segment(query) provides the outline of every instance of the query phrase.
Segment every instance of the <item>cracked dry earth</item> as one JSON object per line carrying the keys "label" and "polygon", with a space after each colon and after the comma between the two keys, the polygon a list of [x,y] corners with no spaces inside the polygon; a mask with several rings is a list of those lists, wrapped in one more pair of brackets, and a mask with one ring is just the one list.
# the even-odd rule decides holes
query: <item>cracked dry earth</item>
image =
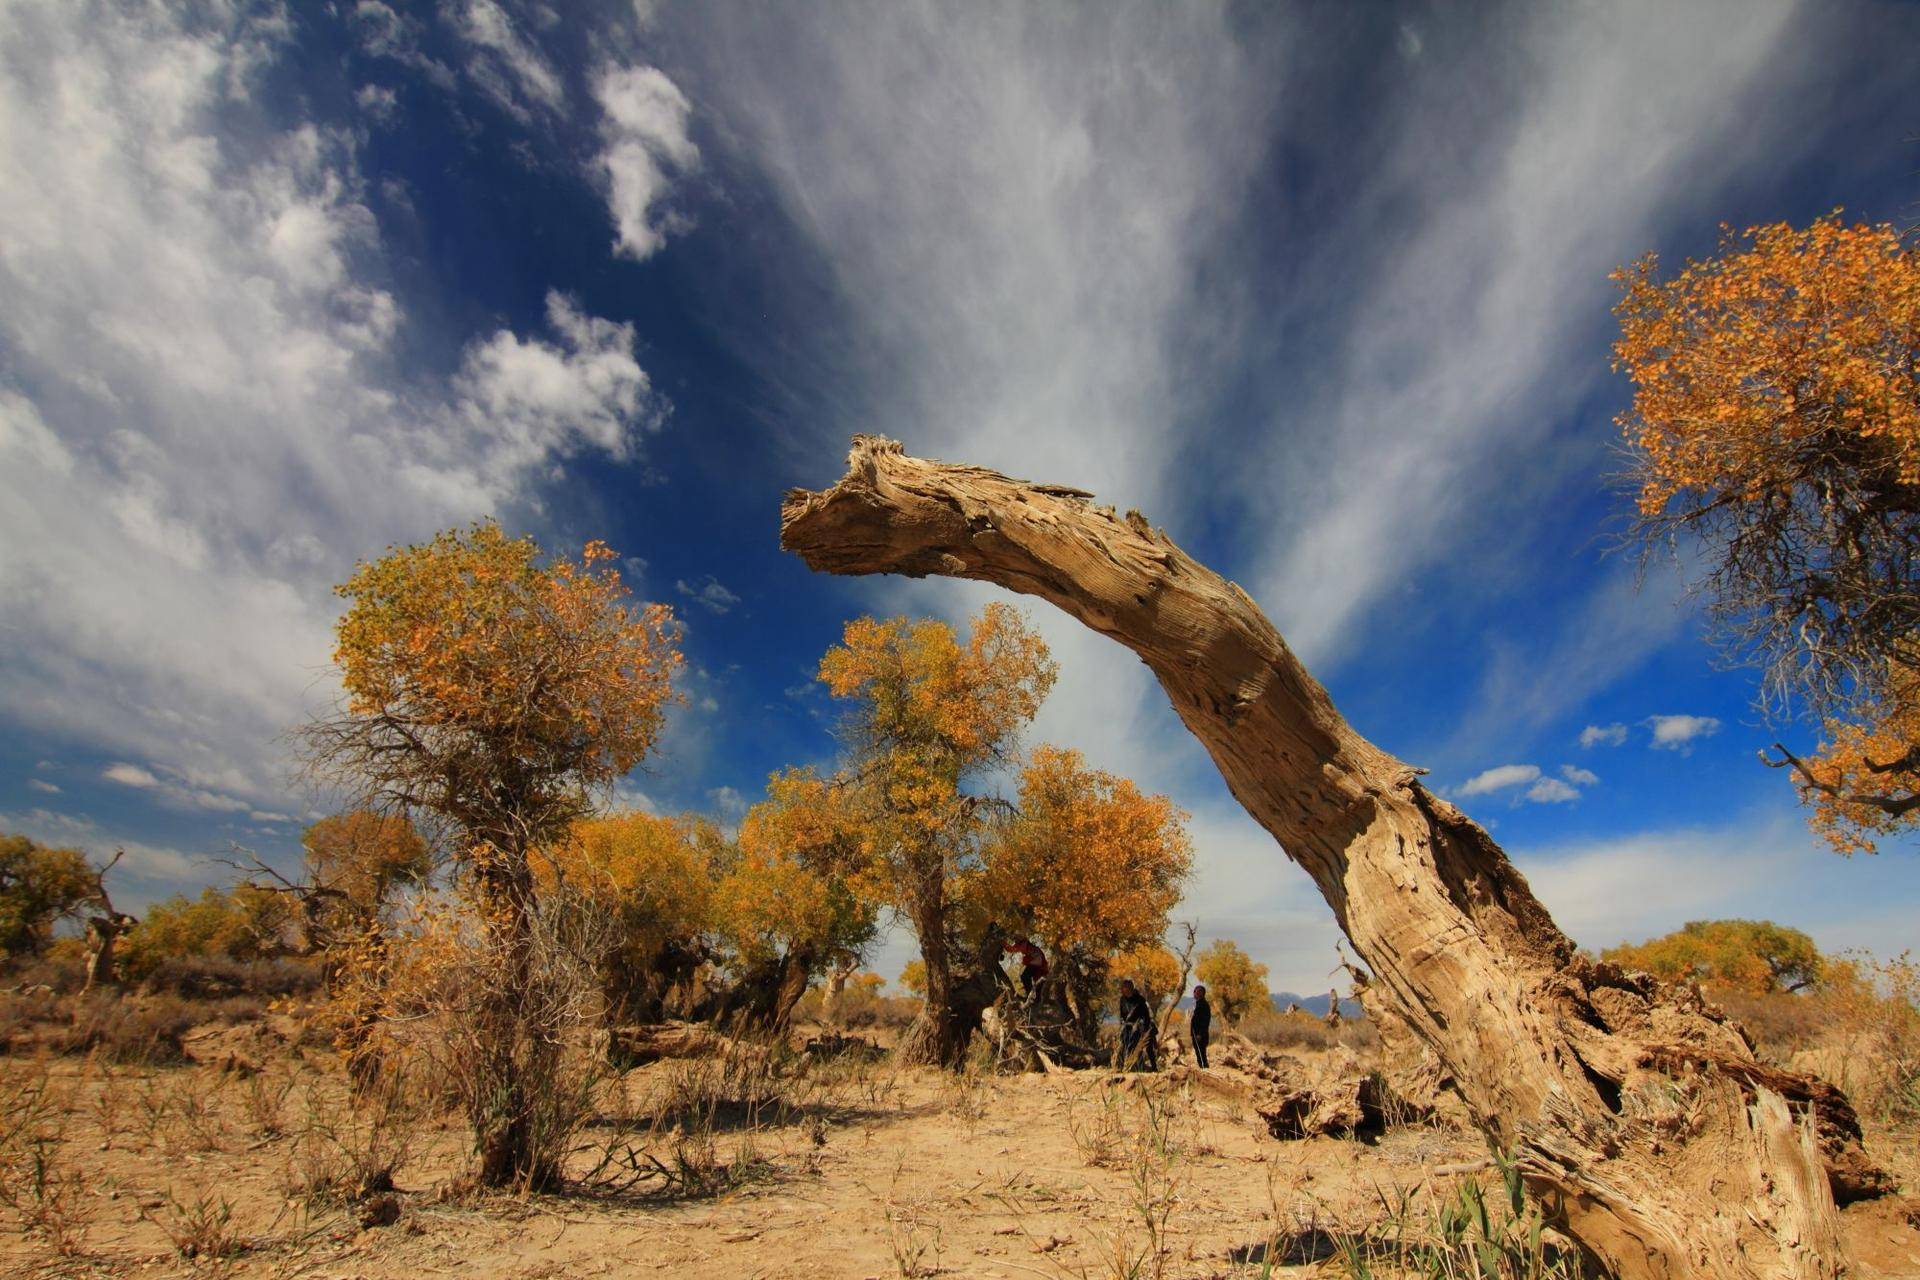
{"label": "cracked dry earth", "polygon": [[[1399,1128],[1372,1143],[1326,1138],[1279,1143],[1233,1101],[1164,1079],[1097,1072],[957,1078],[930,1071],[832,1063],[756,1113],[715,1106],[709,1123],[632,1135],[611,1121],[588,1129],[587,1147],[633,1139],[674,1169],[676,1149],[708,1176],[671,1187],[657,1176],[624,1193],[478,1198],[447,1192],[463,1164],[463,1131],[446,1116],[411,1131],[392,1194],[355,1205],[308,1193],[358,1145],[336,1077],[293,1056],[250,1072],[209,1064],[160,1068],[107,1067],[71,1059],[0,1059],[0,1080],[21,1115],[20,1087],[34,1089],[54,1217],[25,1232],[12,1208],[0,1244],[0,1274],[27,1276],[544,1277],[1101,1277],[1131,1274],[1172,1277],[1347,1274],[1335,1254],[1342,1238],[1390,1232],[1398,1204],[1419,1211],[1485,1153],[1477,1136],[1444,1127]],[[1920,1276],[1920,1237],[1898,1212],[1848,1215],[1862,1278]],[[683,1098],[699,1065],[668,1061],[630,1072],[606,1102],[609,1115],[645,1115],[665,1097]],[[1913,1135],[1886,1138],[1876,1149],[1914,1186]]]}

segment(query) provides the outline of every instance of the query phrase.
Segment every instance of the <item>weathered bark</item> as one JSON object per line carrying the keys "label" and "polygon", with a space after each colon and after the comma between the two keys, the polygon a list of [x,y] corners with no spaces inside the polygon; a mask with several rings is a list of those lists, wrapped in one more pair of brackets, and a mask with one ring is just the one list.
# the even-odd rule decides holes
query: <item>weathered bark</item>
{"label": "weathered bark", "polygon": [[815,968],[815,956],[806,952],[787,953],[749,968],[713,1005],[711,1015],[716,1025],[733,1034],[782,1035],[790,1028],[794,1010],[805,993]]}
{"label": "weathered bark", "polygon": [[[954,1068],[962,1064],[974,1034],[980,1030],[985,1014],[1005,988],[1005,979],[998,962],[1005,935],[997,928],[989,928],[978,944],[970,947],[930,927],[920,935],[927,976],[927,992],[922,1012],[902,1035],[896,1052],[902,1061]],[[940,957],[940,997],[936,997],[935,966],[930,957],[935,953]],[[929,938],[937,939],[937,947],[930,950],[925,942]]]}
{"label": "weathered bark", "polygon": [[1418,782],[1418,773],[1354,732],[1244,590],[1200,565],[1134,512],[1122,519],[1075,490],[1017,482],[992,471],[910,458],[892,441],[856,437],[847,476],[826,492],[790,491],[782,507],[782,542],[818,571],[942,575],[986,581],[1047,600],[1139,654],[1161,682],[1183,722],[1205,745],[1235,796],[1314,880],[1387,1001],[1442,1061],[1492,1147],[1510,1153],[1552,1216],[1597,1259],[1626,1279],[1836,1277],[1844,1269],[1830,1168],[1860,1158],[1857,1125],[1843,1098],[1783,1072],[1761,1076],[1745,1036],[1716,1012],[1611,966],[1582,960],[1487,833]]}
{"label": "weathered bark", "polygon": [[85,926],[87,959],[84,983],[80,993],[83,998],[98,986],[118,986],[117,940],[137,924],[136,917],[113,911],[109,905],[104,914],[88,917]]}
{"label": "weathered bark", "polygon": [[1366,1071],[1352,1054],[1342,1051],[1312,1066],[1289,1054],[1260,1048],[1231,1031],[1214,1046],[1212,1067],[1205,1073],[1183,1066],[1173,1068],[1173,1077],[1238,1099],[1259,1117],[1271,1136],[1285,1141],[1317,1136],[1374,1137],[1394,1124],[1423,1121],[1432,1111],[1396,1094],[1376,1073]]}
{"label": "weathered bark", "polygon": [[504,843],[476,856],[476,872],[484,914],[482,925],[486,946],[497,952],[498,980],[476,999],[474,1037],[483,1046],[478,1071],[483,1084],[466,1099],[478,1157],[477,1181],[487,1187],[523,1186],[537,1191],[548,1188],[560,1177],[549,1152],[541,1150],[535,1139],[528,1073],[531,1044],[547,1029],[533,1024],[525,1006],[532,975],[535,891],[531,870],[522,846]]}

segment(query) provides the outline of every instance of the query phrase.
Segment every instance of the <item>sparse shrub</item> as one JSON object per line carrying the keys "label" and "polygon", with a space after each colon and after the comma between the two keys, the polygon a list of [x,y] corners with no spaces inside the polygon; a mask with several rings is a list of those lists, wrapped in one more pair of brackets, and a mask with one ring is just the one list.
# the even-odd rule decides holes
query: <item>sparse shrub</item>
{"label": "sparse shrub", "polygon": [[[412,1155],[433,1106],[427,1081],[416,1071],[391,1068],[350,1098],[315,1080],[305,1091],[305,1111],[291,1148],[287,1180],[289,1193],[310,1205],[324,1207],[361,1203],[394,1190],[394,1177]],[[276,1123],[279,1098],[270,1092],[265,1100]]]}
{"label": "sparse shrub", "polygon": [[208,964],[255,961],[268,957],[285,944],[296,923],[293,903],[284,895],[243,882],[228,889],[206,888],[196,900],[179,895],[151,907],[119,942],[117,952],[121,971],[130,981],[143,981],[169,962],[187,961]]}
{"label": "sparse shrub", "polygon": [[0,969],[0,985],[23,991],[46,987],[61,995],[76,993],[84,986],[86,974],[86,947],[78,937],[55,937],[40,954],[8,958]]}
{"label": "sparse shrub", "polygon": [[1840,1083],[1861,1111],[1892,1123],[1920,1122],[1920,964],[1907,952],[1885,962],[1868,957],[1834,962],[1834,967],[1846,966],[1845,978],[1831,983],[1821,999],[1832,1006],[1839,1029],[1835,1039],[1844,1056]]}
{"label": "sparse shrub", "polygon": [[1344,1019],[1338,1027],[1330,1027],[1323,1019],[1304,1012],[1284,1012],[1269,1008],[1257,1009],[1235,1024],[1234,1030],[1249,1040],[1265,1047],[1322,1050],[1343,1047],[1358,1052],[1370,1050],[1378,1045],[1377,1031],[1370,1020],[1363,1018]]}
{"label": "sparse shrub", "polygon": [[191,1260],[227,1258],[243,1251],[244,1243],[232,1226],[233,1204],[226,1196],[204,1189],[194,1189],[184,1201],[170,1189],[158,1211],[142,1210],[142,1215],[161,1229],[181,1257]]}
{"label": "sparse shrub", "polygon": [[150,993],[166,992],[201,1001],[243,995],[271,998],[313,993],[320,989],[324,978],[321,962],[306,957],[283,957],[238,959],[225,955],[179,955],[160,958],[145,966],[140,990]]}
{"label": "sparse shrub", "polygon": [[204,1020],[205,1010],[172,995],[134,997],[92,996],[73,1006],[70,1025],[57,1047],[70,1053],[97,1052],[112,1061],[155,1064],[184,1061],[183,1035]]}
{"label": "sparse shrub", "polygon": [[1580,1280],[1585,1273],[1576,1254],[1549,1241],[1542,1208],[1527,1197],[1521,1175],[1513,1165],[1498,1161],[1499,1186],[1490,1192],[1472,1179],[1463,1179],[1449,1198],[1427,1205],[1423,1215],[1410,1192],[1402,1190],[1394,1200],[1381,1193],[1386,1222],[1369,1233],[1334,1232],[1338,1260],[1349,1280],[1369,1280],[1388,1274],[1427,1280]]}
{"label": "sparse shrub", "polygon": [[339,1029],[349,1063],[372,1062],[375,1068],[355,1074],[362,1086],[382,1074],[430,1078],[456,1101],[473,1127],[485,1185],[499,1185],[488,1163],[510,1149],[520,1161],[517,1186],[544,1190],[558,1184],[574,1135],[593,1113],[595,1087],[608,1068],[589,1043],[603,1023],[602,963],[615,935],[611,918],[565,886],[559,886],[529,905],[521,948],[502,946],[504,924],[488,921],[489,913],[512,907],[458,893],[421,902],[399,930],[378,947],[342,957],[336,1016],[353,1020]]}
{"label": "sparse shrub", "polygon": [[39,1067],[0,1079],[0,1203],[17,1215],[23,1229],[38,1235],[60,1256],[76,1253],[84,1224],[82,1180],[78,1172],[68,1168],[64,1156],[66,1112],[52,1091],[50,1075],[43,1060]]}

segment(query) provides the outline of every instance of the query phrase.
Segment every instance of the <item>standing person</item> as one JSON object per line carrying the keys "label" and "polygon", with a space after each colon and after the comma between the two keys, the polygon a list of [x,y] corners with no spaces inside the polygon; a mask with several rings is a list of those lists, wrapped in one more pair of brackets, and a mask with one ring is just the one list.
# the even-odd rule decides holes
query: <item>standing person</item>
{"label": "standing person", "polygon": [[1196,985],[1193,990],[1193,1008],[1189,1020],[1190,1037],[1198,1066],[1202,1069],[1208,1068],[1207,1048],[1210,1040],[1211,1010],[1204,985]]}
{"label": "standing person", "polygon": [[1155,1069],[1153,1042],[1152,1013],[1145,998],[1138,993],[1131,979],[1121,979],[1119,1005],[1122,1066],[1127,1069],[1136,1069],[1143,1060],[1148,1069]]}
{"label": "standing person", "polygon": [[1023,994],[1029,1001],[1048,974],[1049,966],[1044,951],[1026,937],[1022,936],[1006,943],[1003,950],[1019,953],[1021,960],[1021,973],[1020,978]]}

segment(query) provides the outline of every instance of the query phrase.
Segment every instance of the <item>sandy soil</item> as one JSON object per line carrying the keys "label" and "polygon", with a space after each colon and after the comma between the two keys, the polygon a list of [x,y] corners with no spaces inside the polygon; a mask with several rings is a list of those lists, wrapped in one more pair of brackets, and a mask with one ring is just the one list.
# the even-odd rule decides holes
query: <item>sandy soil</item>
{"label": "sandy soil", "polygon": [[[216,1044],[205,1065],[159,1069],[108,1068],[72,1060],[0,1060],[0,1104],[23,1116],[34,1087],[45,1090],[37,1124],[49,1142],[54,1230],[0,1235],[0,1273],[45,1276],[121,1275],[578,1277],[662,1274],[687,1277],[1110,1276],[1226,1277],[1276,1273],[1345,1275],[1334,1254],[1342,1238],[1391,1233],[1398,1205],[1452,1192],[1460,1173],[1432,1172],[1485,1154],[1476,1136],[1434,1126],[1394,1130],[1374,1144],[1325,1138],[1279,1143],[1231,1101],[1162,1078],[1083,1073],[980,1078],[833,1063],[754,1116],[725,1106],[677,1134],[682,1153],[730,1170],[699,1190],[665,1188],[657,1177],[623,1194],[471,1198],[446,1193],[463,1164],[463,1130],[446,1118],[419,1127],[397,1175],[391,1225],[361,1226],[366,1208],[303,1194],[366,1139],[349,1121],[337,1078],[290,1055],[255,1073],[220,1068],[226,1049]],[[1863,1278],[1920,1276],[1920,1235],[1896,1207],[1849,1215]],[[710,1065],[664,1062],[630,1073],[608,1111],[644,1114],[711,1088]],[[1875,1148],[1911,1182],[1919,1174],[1912,1135],[1886,1135]],[[231,1256],[183,1258],[176,1243],[198,1237]],[[654,1131],[646,1147],[673,1166],[674,1132]],[[609,1119],[585,1139],[603,1145],[622,1131]],[[56,1256],[49,1241],[64,1230],[69,1252]]]}

